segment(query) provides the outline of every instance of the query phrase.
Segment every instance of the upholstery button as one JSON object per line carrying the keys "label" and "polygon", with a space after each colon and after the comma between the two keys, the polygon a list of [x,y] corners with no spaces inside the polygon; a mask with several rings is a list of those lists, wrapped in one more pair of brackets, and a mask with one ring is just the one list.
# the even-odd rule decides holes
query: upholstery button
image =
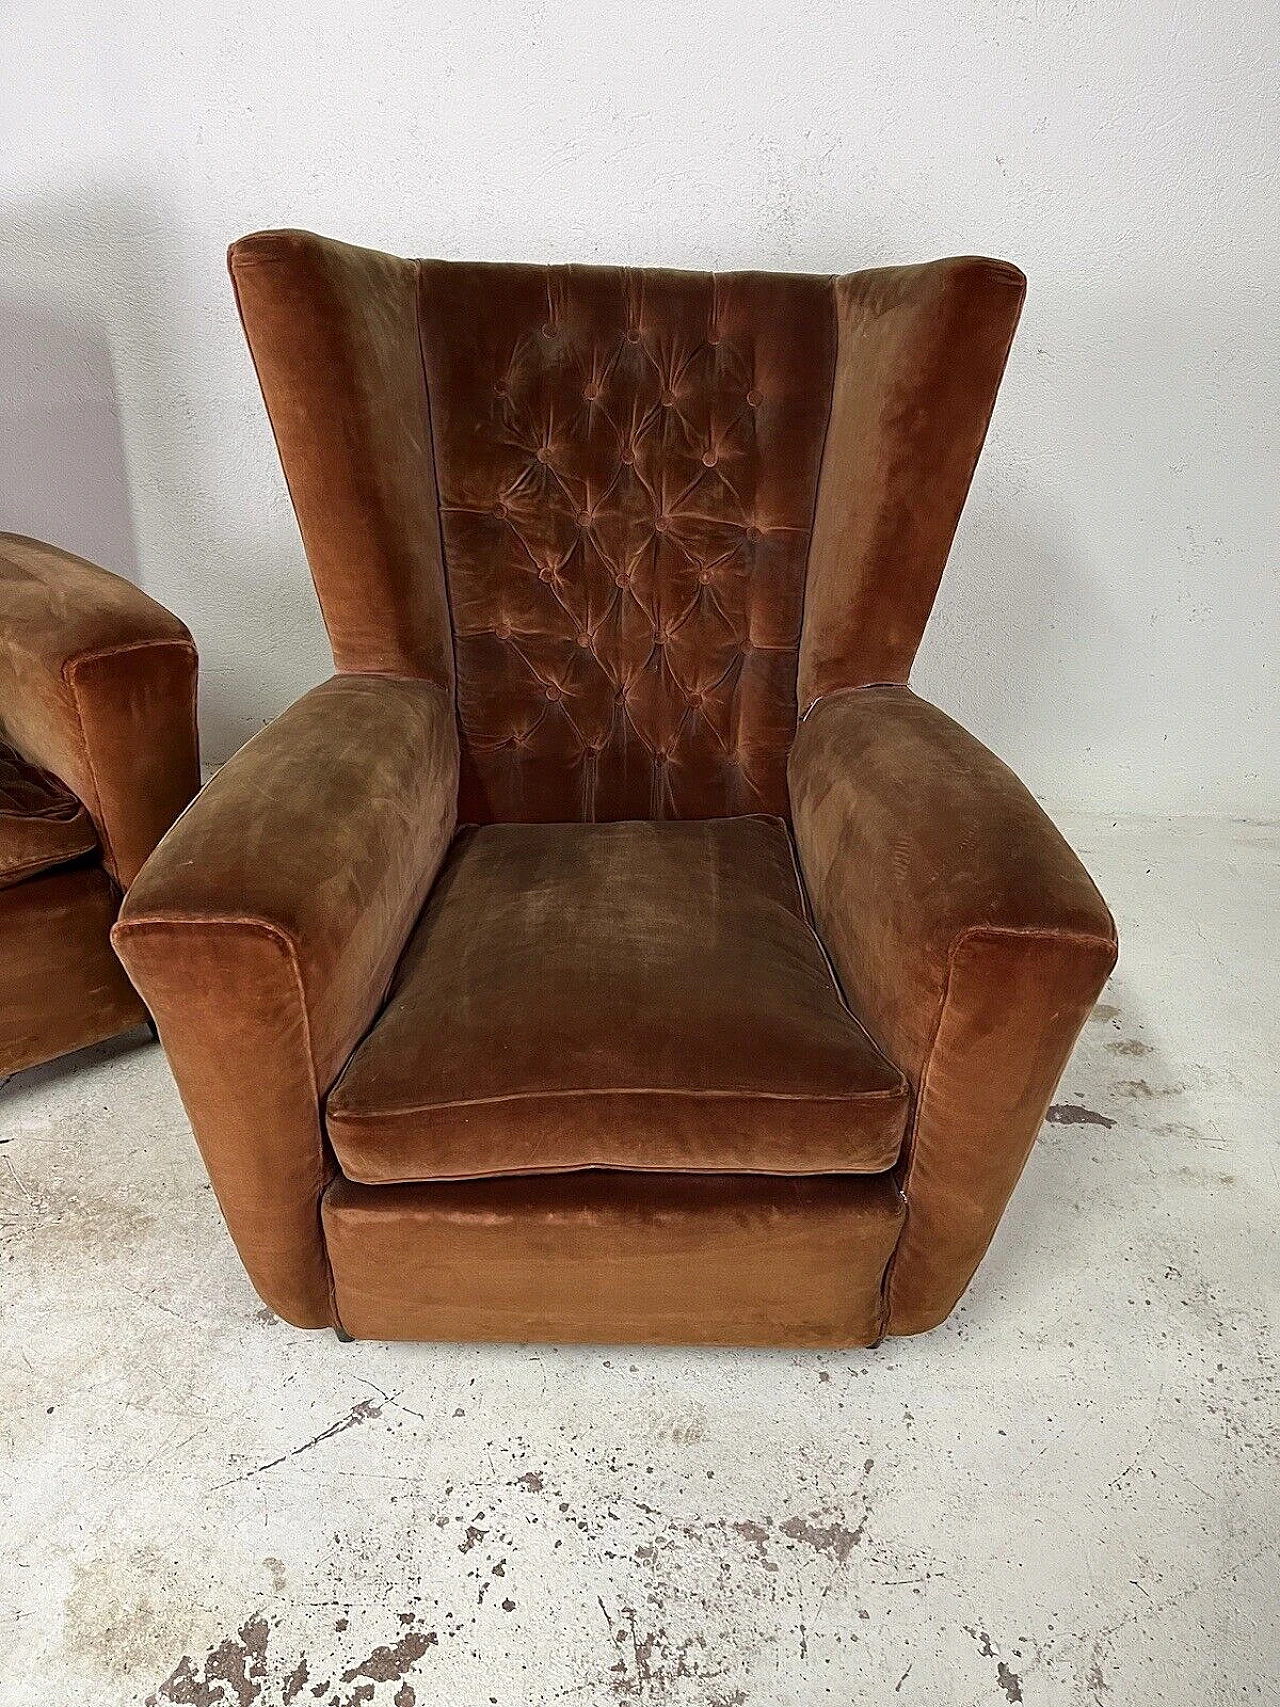
{"label": "upholstery button", "polygon": [[554,685],[549,685],[544,689],[546,699],[551,702],[557,702],[563,697],[562,690],[558,687]]}
{"label": "upholstery button", "polygon": [[753,407],[758,406],[763,400],[763,394],[758,388],[752,388],[747,394],[747,402]]}
{"label": "upholstery button", "polygon": [[701,584],[708,584],[712,579],[712,573],[705,569],[700,572],[698,579]]}
{"label": "upholstery button", "polygon": [[578,514],[577,519],[578,526],[584,529],[590,528],[593,522],[593,515],[588,511],[583,511]]}
{"label": "upholstery button", "polygon": [[544,464],[548,462],[550,453],[546,447],[540,447],[536,453],[536,460],[540,463]]}
{"label": "upholstery button", "polygon": [[629,575],[624,571],[617,571],[614,576],[615,585],[620,588],[625,588],[629,582]]}
{"label": "upholstery button", "polygon": [[641,339],[641,334],[639,329],[635,327],[629,327],[626,333],[626,341],[633,344],[639,343]]}
{"label": "upholstery button", "polygon": [[625,447],[620,454],[620,459],[623,464],[630,465],[634,463],[635,459],[635,455],[634,450],[630,447]]}
{"label": "upholstery button", "polygon": [[493,389],[495,393],[500,396],[505,396],[508,391],[508,387],[505,381],[499,380],[495,382]]}
{"label": "upholstery button", "polygon": [[717,453],[713,451],[708,451],[702,455],[702,461],[705,466],[710,468],[716,466],[718,459]]}
{"label": "upholstery button", "polygon": [[495,628],[494,632],[496,637],[501,640],[505,640],[509,638],[511,634],[511,629],[509,624],[505,621],[499,623]]}
{"label": "upholstery button", "polygon": [[591,645],[591,637],[588,632],[584,631],[578,634],[576,638],[576,643],[580,648],[589,649]]}
{"label": "upholstery button", "polygon": [[508,514],[508,508],[505,502],[499,501],[493,507],[493,512],[495,516],[504,517]]}
{"label": "upholstery button", "polygon": [[655,520],[654,527],[660,533],[665,533],[669,531],[670,527],[670,520],[668,516],[664,515],[659,515]]}
{"label": "upholstery button", "polygon": [[689,696],[689,701],[692,706],[700,708],[705,702],[706,697],[704,693],[696,691]]}
{"label": "upholstery button", "polygon": [[749,525],[745,531],[745,537],[751,541],[757,541],[761,536],[761,531],[759,527],[754,525]]}
{"label": "upholstery button", "polygon": [[721,335],[718,330],[712,329],[708,335],[707,341],[709,345],[714,346],[718,345],[721,340]]}
{"label": "upholstery button", "polygon": [[675,404],[676,400],[674,392],[667,390],[662,393],[661,400],[664,407],[671,407]]}
{"label": "upholstery button", "polygon": [[593,401],[597,399],[599,395],[599,390],[598,386],[591,384],[586,387],[583,394],[586,401]]}
{"label": "upholstery button", "polygon": [[539,571],[539,579],[544,582],[550,582],[554,577],[554,570],[551,566],[545,565]]}
{"label": "upholstery button", "polygon": [[549,321],[542,326],[542,333],[544,337],[550,338],[554,336],[556,329],[554,323]]}

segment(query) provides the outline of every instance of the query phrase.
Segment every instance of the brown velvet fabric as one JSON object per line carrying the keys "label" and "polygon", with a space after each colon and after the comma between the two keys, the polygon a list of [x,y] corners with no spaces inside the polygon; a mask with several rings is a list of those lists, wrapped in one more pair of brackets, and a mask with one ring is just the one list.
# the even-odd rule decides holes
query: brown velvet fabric
{"label": "brown velvet fabric", "polygon": [[787,810],[785,763],[795,724],[796,663],[808,542],[831,390],[835,329],[830,280],[817,277],[421,263],[422,342],[433,425],[445,556],[455,632],[463,760],[460,816],[467,821],[686,818]]}
{"label": "brown velvet fabric", "polygon": [[0,741],[0,891],[39,873],[75,860],[95,850],[98,840],[90,817],[81,802],[50,773],[28,763],[16,752]]}
{"label": "brown velvet fabric", "polygon": [[[1067,1052],[1116,952],[1110,916],[1068,849],[1004,766],[901,685],[911,667],[981,444],[1023,295],[1016,268],[971,258],[831,279],[402,261],[294,231],[235,244],[231,272],[340,671],[238,756],[168,840],[131,895],[116,940],[153,1008],[232,1231],[261,1294],[292,1321],[378,1335],[859,1344],[940,1321],[968,1281],[1010,1193]],[[791,815],[821,938],[880,1058],[838,998],[797,889],[786,825]],[[432,891],[458,809],[469,824]],[[385,1014],[374,1018],[412,932]]]}
{"label": "brown velvet fabric", "polygon": [[147,1015],[111,949],[108,933],[118,905],[118,892],[100,865],[92,863],[34,876],[0,892],[0,1077],[138,1026]]}
{"label": "brown velvet fabric", "polygon": [[337,1180],[324,1198],[324,1229],[333,1267],[337,1312],[345,1329],[358,1338],[732,1345],[859,1346],[873,1343],[880,1333],[880,1279],[901,1226],[902,1201],[890,1178],[786,1178],[598,1173],[426,1185],[368,1187]]}
{"label": "brown velvet fabric", "polygon": [[442,572],[431,438],[418,341],[415,263],[298,232],[260,232],[232,246],[228,265],[294,505],[339,671],[400,674],[452,686],[452,651]]}
{"label": "brown velvet fabric", "polygon": [[854,1010],[916,1088],[915,1117],[899,1169],[909,1209],[906,1230],[895,1255],[888,1296],[888,1332],[917,1332],[943,1320],[967,1284],[992,1235],[1036,1135],[1074,1041],[1116,958],[1115,928],[1105,904],[1070,848],[1015,776],[961,727],[903,687],[867,688],[825,698],[801,725],[789,769],[796,839],[817,924]]}
{"label": "brown velvet fabric", "polygon": [[116,948],[155,1017],[225,1216],[247,1268],[264,1299],[291,1322],[314,1326],[330,1321],[328,1270],[319,1227],[318,1198],[333,1169],[320,1121],[319,1101],[372,1019],[453,832],[457,784],[457,741],[452,706],[443,688],[414,679],[336,677],[307,694],[224,766],[149,863],[129,894],[114,933]]}
{"label": "brown velvet fabric", "polygon": [[127,581],[55,547],[14,535],[0,535],[0,727],[24,758],[53,772],[84,804],[93,818],[106,868],[122,887],[127,887],[154,846],[200,786],[196,726],[196,650],[184,625]]}
{"label": "brown velvet fabric", "polygon": [[1024,276],[1006,263],[978,258],[957,258],[921,266],[872,270],[839,278],[834,285],[839,338],[834,394],[810,552],[798,692],[802,712],[831,690],[877,682],[905,682],[927,621],[984,438],[1025,292]]}
{"label": "brown velvet fabric", "polygon": [[328,1098],[325,1125],[345,1176],[368,1184],[604,1168],[715,1173],[872,1173],[892,1167],[901,1147],[908,1101],[907,1085],[849,1014],[805,915],[788,829],[777,819],[757,817],[698,821],[489,826],[462,832],[401,962],[388,1003]]}

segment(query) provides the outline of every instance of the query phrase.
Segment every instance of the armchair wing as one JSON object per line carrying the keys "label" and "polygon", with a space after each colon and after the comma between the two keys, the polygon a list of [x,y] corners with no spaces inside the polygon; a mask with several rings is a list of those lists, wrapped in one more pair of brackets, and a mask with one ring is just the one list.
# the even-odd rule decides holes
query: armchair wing
{"label": "armchair wing", "polygon": [[380,1005],[403,946],[453,833],[457,786],[457,733],[451,694],[436,683],[376,676],[338,676],[313,690],[254,738],[220,771],[162,844],[132,889],[113,933],[116,950],[153,1013],[226,1220],[255,1287],[276,1312],[299,1327],[334,1322],[328,1262],[320,1227],[320,1197],[334,1171],[321,1122],[322,1099]]}
{"label": "armchair wing", "polygon": [[0,726],[24,756],[54,773],[83,801],[94,821],[107,869],[121,887],[128,887],[146,857],[199,787],[196,699],[197,655],[191,636],[180,621],[129,582],[74,555],[32,539],[0,534]]}
{"label": "armchair wing", "polygon": [[1117,939],[1111,914],[1076,856],[1014,774],[960,726],[900,684],[847,690],[820,700],[800,727],[788,770],[796,839],[816,922],[853,1008],[914,1087],[914,1112],[899,1170],[908,1217],[887,1278],[887,1333],[916,1333],[941,1323],[963,1292],[984,1253],[1028,1156],[1072,1046],[1116,959]]}

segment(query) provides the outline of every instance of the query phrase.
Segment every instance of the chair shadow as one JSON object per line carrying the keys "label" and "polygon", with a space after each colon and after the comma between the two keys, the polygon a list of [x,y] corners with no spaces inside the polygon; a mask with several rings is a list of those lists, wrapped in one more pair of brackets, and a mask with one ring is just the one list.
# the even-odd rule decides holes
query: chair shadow
{"label": "chair shadow", "polygon": [[94,561],[137,583],[139,564],[115,370],[105,331],[94,319],[6,284],[0,294],[0,529],[41,539]]}

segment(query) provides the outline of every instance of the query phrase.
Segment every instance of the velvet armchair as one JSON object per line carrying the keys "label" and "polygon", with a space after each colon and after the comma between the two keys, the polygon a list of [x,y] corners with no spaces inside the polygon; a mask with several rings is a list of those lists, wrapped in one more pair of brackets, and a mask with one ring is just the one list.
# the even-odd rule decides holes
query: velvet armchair
{"label": "velvet armchair", "polygon": [[9,1074],[139,1025],[148,1015],[111,948],[109,933],[124,889],[199,786],[196,722],[196,650],[184,625],[129,582],[59,548],[13,534],[0,535],[0,1074]]}
{"label": "velvet armchair", "polygon": [[1071,1048],[1116,956],[1115,926],[1092,881],[1028,792],[976,739],[913,694],[907,681],[982,443],[1024,294],[1016,268],[976,258],[830,277],[417,262],[282,230],[233,245],[231,275],[330,636],[337,673],[248,742],[168,836],[133,888],[113,936],[155,1018],[230,1230],[260,1296],[290,1322],[359,1337],[859,1345],[941,1323],[966,1287],[1008,1202]]}

